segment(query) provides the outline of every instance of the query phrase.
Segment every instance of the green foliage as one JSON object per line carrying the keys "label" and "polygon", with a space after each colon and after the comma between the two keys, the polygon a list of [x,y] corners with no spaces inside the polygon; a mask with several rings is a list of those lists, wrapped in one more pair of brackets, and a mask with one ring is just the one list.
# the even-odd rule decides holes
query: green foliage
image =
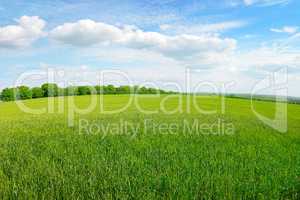
{"label": "green foliage", "polygon": [[41,86],[41,87],[44,93],[44,96],[47,97],[53,97],[58,96],[58,88],[57,84],[50,83],[46,83]]}
{"label": "green foliage", "polygon": [[40,98],[44,97],[44,90],[43,92],[42,88],[38,87],[35,87],[31,89],[32,93],[32,98]]}
{"label": "green foliage", "polygon": [[100,86],[98,85],[94,87],[97,94],[104,94],[104,86]]}
{"label": "green foliage", "polygon": [[4,101],[12,101],[16,100],[15,93],[15,89],[13,88],[7,88],[3,89],[3,90],[1,94],[1,100]]}
{"label": "green foliage", "polygon": [[116,94],[116,88],[112,85],[108,85],[103,87],[104,91],[104,94]]}
{"label": "green foliage", "polygon": [[167,92],[163,90],[143,87],[139,88],[138,86],[122,86],[116,87],[112,85],[102,86],[72,86],[65,88],[60,88],[55,84],[50,83],[46,83],[39,87],[35,87],[31,89],[26,86],[22,86],[15,88],[7,88],[3,90],[0,96],[2,101],[6,101],[21,100],[35,98],[47,97],[66,96],[88,95],[95,94],[132,94],[130,93],[137,94],[176,94],[173,92]]}
{"label": "green foliage", "polygon": [[64,89],[65,92],[63,93],[67,96],[75,96],[79,95],[78,89],[79,88],[74,86],[70,86]]}
{"label": "green foliage", "polygon": [[20,100],[31,99],[32,97],[32,92],[30,88],[26,86],[20,86],[16,88],[16,99]]}
{"label": "green foliage", "polygon": [[130,94],[131,92],[131,87],[129,86],[121,86],[117,88],[116,89],[116,93],[121,94]]}
{"label": "green foliage", "polygon": [[147,94],[148,92],[147,88],[145,87],[142,87],[138,88],[138,89],[137,93],[140,94]]}
{"label": "green foliage", "polygon": [[66,93],[64,92],[66,92],[64,88],[58,88],[57,91],[57,96],[66,96]]}
{"label": "green foliage", "polygon": [[87,86],[79,86],[78,89],[78,94],[81,95],[88,95],[92,94],[92,90],[91,87]]}

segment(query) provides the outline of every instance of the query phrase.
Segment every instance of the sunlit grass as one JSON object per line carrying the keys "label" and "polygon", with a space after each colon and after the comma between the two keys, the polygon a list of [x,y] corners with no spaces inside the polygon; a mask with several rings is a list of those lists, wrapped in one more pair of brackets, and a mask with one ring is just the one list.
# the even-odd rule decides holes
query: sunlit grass
{"label": "sunlit grass", "polygon": [[[174,96],[165,101],[166,111],[175,111],[166,115],[160,108],[163,97],[145,95],[138,96],[138,105],[133,101],[124,112],[112,114],[104,114],[104,110],[109,111],[117,110],[128,103],[129,96],[125,95],[106,96],[102,99],[96,95],[97,105],[89,114],[75,114],[73,127],[68,126],[68,114],[73,105],[68,104],[68,98],[54,98],[54,110],[38,115],[25,113],[19,109],[15,102],[0,103],[0,198],[19,198],[54,199],[69,198],[75,199],[98,198],[117,199],[148,199],[167,198],[190,199],[300,199],[300,105],[288,105],[288,133],[280,133],[257,119],[251,109],[250,100],[225,98],[225,109],[223,114],[220,97],[197,97],[195,102],[185,96]],[[191,133],[185,134],[182,125],[172,135],[168,131],[156,132],[157,128],[145,130],[144,123],[147,119],[156,124],[167,123],[183,124],[184,120],[191,122],[198,120],[202,123],[212,124],[220,119],[227,123],[233,123],[235,131],[232,135],[223,135]],[[80,134],[79,129],[80,118],[104,125],[119,123],[121,119],[141,127],[136,135],[130,131],[126,134]],[[256,101],[254,105],[258,112],[267,116],[274,116],[275,107],[273,102]],[[49,98],[23,101],[30,108],[47,108]],[[86,108],[91,100],[92,96],[77,96],[74,105],[80,108]],[[196,102],[201,111],[217,111],[212,114],[201,113],[195,107]],[[140,109],[154,112],[149,114],[142,113]]]}

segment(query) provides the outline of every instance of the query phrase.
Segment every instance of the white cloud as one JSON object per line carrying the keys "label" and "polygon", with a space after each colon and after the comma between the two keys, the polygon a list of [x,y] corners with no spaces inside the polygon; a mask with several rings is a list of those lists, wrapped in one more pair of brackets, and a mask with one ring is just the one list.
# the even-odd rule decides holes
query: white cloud
{"label": "white cloud", "polygon": [[[221,38],[217,35],[202,34],[198,36],[192,35],[180,35],[170,36],[155,32],[146,32],[131,26],[119,27],[87,20],[81,20],[80,22],[65,24],[54,29],[50,34],[51,38],[70,45],[89,47],[90,48],[80,48],[80,55],[92,57],[108,63],[112,63],[117,66],[138,66],[142,68],[154,66],[167,66],[173,69],[174,66],[187,66],[196,68],[209,69],[216,68],[246,72],[256,72],[253,74],[262,74],[276,69],[282,67],[288,66],[294,71],[300,71],[300,65],[298,52],[294,53],[288,52],[289,47],[293,42],[265,47],[258,48],[245,52],[235,51],[236,41],[231,39]],[[99,43],[112,44],[103,46],[94,45]]]}
{"label": "white cloud", "polygon": [[[191,67],[188,65],[184,65],[180,62],[166,57],[156,52],[129,48],[116,48],[112,46],[102,48],[87,48],[79,49],[78,56],[83,60],[91,61],[91,58],[104,61],[89,67],[63,66],[45,66],[64,72],[62,77],[58,76],[55,80],[63,86],[63,83],[69,83],[81,85],[90,84],[99,84],[98,76],[100,70],[111,69],[120,70],[122,73],[118,75],[109,74],[105,75],[105,84],[111,83],[117,85],[128,84],[125,77],[129,77],[133,84],[141,85],[147,82],[152,82],[163,88],[167,82],[174,82],[179,84],[181,88],[185,89],[186,84],[185,75],[185,67]],[[219,86],[223,83],[234,82],[235,84],[226,92],[235,93],[250,93],[254,85],[271,73],[283,67],[288,67],[290,77],[295,77],[289,81],[289,95],[294,96],[299,96],[298,87],[300,70],[300,61],[299,52],[291,52],[287,50],[282,50],[270,45],[271,46],[258,48],[243,52],[234,51],[229,54],[205,53],[208,55],[198,56],[188,61],[192,64],[191,79],[191,85],[192,89],[202,81],[210,81],[210,83]],[[205,91],[205,87],[198,91]],[[111,63],[111,65],[106,65],[106,63]],[[212,67],[204,67],[202,66],[214,66]],[[40,82],[46,82],[46,79]]]}
{"label": "white cloud", "polygon": [[157,52],[165,56],[174,58],[175,59],[185,59],[185,58],[209,52],[218,53],[223,53],[235,49],[236,45],[236,40],[229,38],[222,38],[216,35],[207,34],[197,35],[193,35],[183,34],[172,36],[167,35],[156,32],[146,32],[133,26],[127,26],[119,27],[103,23],[90,20],[81,20],[74,23],[66,23],[57,27],[49,33],[51,38],[62,43],[78,46],[91,46],[99,44],[107,44],[123,46],[134,49],[145,49]]}
{"label": "white cloud", "polygon": [[254,4],[255,0],[244,0],[245,5],[250,5]]}
{"label": "white cloud", "polygon": [[177,33],[195,34],[212,33],[223,32],[228,30],[242,27],[246,25],[246,22],[242,21],[225,21],[225,22],[206,24],[201,24],[189,26],[181,25],[175,24],[177,25],[166,24],[160,25],[160,29],[163,31],[174,31]]}
{"label": "white cloud", "polygon": [[160,30],[165,31],[173,28],[173,26],[168,24],[161,24],[160,26]]}
{"label": "white cloud", "polygon": [[270,31],[280,33],[284,33],[293,34],[297,32],[298,31],[298,27],[294,26],[285,26],[279,29],[273,28],[271,28]]}
{"label": "white cloud", "polygon": [[260,48],[258,48],[247,52],[241,53],[236,54],[232,61],[232,65],[237,66],[241,69],[245,69],[255,71],[257,72],[261,71],[268,72],[273,71],[278,69],[279,68],[288,67],[292,70],[290,72],[296,71],[300,72],[300,67],[299,52],[293,52],[277,50],[276,48],[264,47]]}
{"label": "white cloud", "polygon": [[271,6],[275,5],[286,4],[290,2],[290,0],[243,0],[244,4],[247,6],[255,5],[262,6]]}
{"label": "white cloud", "polygon": [[[185,91],[187,86],[187,81],[186,77],[189,77],[190,90],[194,92],[213,92],[214,87],[209,86],[216,86],[220,92],[223,84],[229,85],[229,83],[233,83],[233,85],[226,88],[226,92],[231,93],[250,93],[257,82],[267,77],[270,73],[265,73],[258,77],[249,75],[250,71],[237,71],[225,68],[203,69],[190,69],[190,73],[187,75],[187,71],[185,67],[176,65],[170,70],[170,66],[162,65],[158,65],[139,68],[124,67],[114,70],[110,68],[98,68],[89,66],[54,66],[44,65],[39,68],[45,72],[48,72],[50,67],[54,72],[55,80],[60,86],[65,87],[71,85],[95,85],[100,83],[99,77],[102,71],[104,76],[102,80],[104,84],[125,85],[131,84],[134,85],[142,85],[153,86],[168,89],[175,89],[179,87],[179,91]],[[289,83],[288,87],[290,96],[299,96],[298,87],[299,79],[299,74],[289,74]],[[47,81],[47,75],[38,80],[31,80],[31,76],[24,85],[39,85]],[[202,82],[204,87],[197,88]],[[175,88],[174,83],[178,85]],[[154,72],[156,76],[152,76]],[[268,93],[273,91],[265,91]]]}
{"label": "white cloud", "polygon": [[76,46],[88,46],[99,43],[106,42],[116,41],[122,38],[122,31],[118,28],[114,26],[108,24],[102,23],[97,23],[91,20],[81,20],[75,23],[66,23],[62,25],[57,27],[50,32],[50,38],[54,39],[63,43],[70,44]]}
{"label": "white cloud", "polygon": [[41,19],[37,16],[22,16],[21,18],[17,20],[18,24],[19,25],[10,25],[2,27],[0,27],[0,48],[16,48],[28,46],[32,43],[39,38],[43,36],[43,29],[45,26],[45,21]]}

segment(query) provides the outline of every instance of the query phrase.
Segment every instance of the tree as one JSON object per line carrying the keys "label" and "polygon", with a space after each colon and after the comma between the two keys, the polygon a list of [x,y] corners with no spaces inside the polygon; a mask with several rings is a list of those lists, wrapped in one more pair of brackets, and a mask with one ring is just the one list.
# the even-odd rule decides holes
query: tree
{"label": "tree", "polygon": [[86,86],[80,86],[79,85],[78,90],[79,95],[87,95],[91,94],[91,90],[90,87]]}
{"label": "tree", "polygon": [[29,87],[25,86],[20,86],[16,88],[16,99],[20,100],[31,99],[32,97],[32,92]]}
{"label": "tree", "polygon": [[89,90],[90,90],[90,94],[97,94],[97,92],[96,87],[92,86],[88,86]]}
{"label": "tree", "polygon": [[147,94],[148,92],[147,88],[143,86],[143,87],[138,88],[138,94]]}
{"label": "tree", "polygon": [[136,85],[132,87],[132,90],[134,94],[138,94],[139,88],[140,87]]}
{"label": "tree", "polygon": [[64,92],[66,92],[64,88],[58,88],[57,95],[58,96],[66,96],[66,93]]}
{"label": "tree", "polygon": [[1,93],[1,100],[4,101],[14,101],[16,99],[15,96],[15,89],[13,88],[5,88]]}
{"label": "tree", "polygon": [[153,88],[148,88],[147,91],[148,94],[159,94],[161,91],[157,89]]}
{"label": "tree", "polygon": [[100,86],[98,85],[94,87],[96,92],[96,94],[103,94],[104,92],[104,86]]}
{"label": "tree", "polygon": [[65,90],[64,94],[67,96],[74,96],[79,95],[78,88],[79,87],[74,86],[70,86],[64,89]]}
{"label": "tree", "polygon": [[104,88],[104,94],[116,94],[116,88],[112,85],[106,85],[108,86],[104,86],[103,90]]}
{"label": "tree", "polygon": [[39,87],[35,87],[31,89],[26,86],[20,86],[16,88],[7,88],[2,91],[0,95],[0,99],[3,101],[8,101],[28,99],[35,98],[47,97],[66,96],[88,95],[97,94],[132,94],[130,93],[137,94],[155,94],[159,93],[164,94],[176,94],[177,92],[166,91],[159,89],[143,87],[135,86],[129,86],[127,85],[116,87],[114,85],[100,86],[72,86],[65,88],[59,88],[56,84],[50,83],[46,83]]}
{"label": "tree", "polygon": [[121,86],[117,88],[116,89],[117,94],[130,94],[131,90],[132,89],[128,86]]}
{"label": "tree", "polygon": [[44,97],[44,91],[39,87],[35,87],[31,89],[32,94],[32,98],[40,98]]}
{"label": "tree", "polygon": [[45,83],[47,84],[43,84],[42,87],[41,87],[44,93],[44,97],[53,97],[58,96],[58,88],[57,84],[49,83]]}

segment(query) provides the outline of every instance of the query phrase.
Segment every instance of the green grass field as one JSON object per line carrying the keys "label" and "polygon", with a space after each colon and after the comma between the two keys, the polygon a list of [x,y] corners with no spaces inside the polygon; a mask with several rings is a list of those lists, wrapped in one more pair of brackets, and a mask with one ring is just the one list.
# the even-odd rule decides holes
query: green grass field
{"label": "green grass field", "polygon": [[[190,103],[187,96],[174,96],[163,103],[168,111],[175,110],[168,115],[159,108],[163,98],[141,94],[138,98],[140,109],[158,111],[150,114],[142,113],[133,103],[123,112],[112,114],[104,114],[99,102],[90,114],[74,114],[74,127],[68,127],[69,110],[72,109],[67,97],[54,99],[54,110],[46,114],[30,114],[22,112],[14,102],[0,103],[0,198],[21,199],[120,199],[242,199],[300,199],[300,105],[288,105],[288,133],[280,133],[261,122],[252,112],[249,100],[225,98],[225,114],[221,110],[221,98],[212,96],[199,96],[196,101],[199,108],[207,110],[218,110],[213,114],[201,114],[195,108],[195,101]],[[234,126],[234,134],[211,134],[217,131],[215,126],[209,134],[195,132],[185,132],[184,123],[197,121],[201,124],[213,124],[219,121]],[[106,110],[115,110],[128,103],[129,95],[106,95],[102,104]],[[274,116],[275,106],[273,102],[254,101],[255,109],[266,116]],[[109,133],[105,133],[95,125],[107,127],[112,124],[121,124],[122,120],[137,126],[137,131],[129,129],[123,132],[110,126]],[[47,107],[47,98],[23,101],[29,108],[40,108]],[[74,96],[77,107],[84,108],[90,103],[91,96]],[[92,124],[88,132],[80,131],[80,124],[82,119]],[[171,131],[167,128],[158,128],[160,124],[175,124],[179,125]]]}

